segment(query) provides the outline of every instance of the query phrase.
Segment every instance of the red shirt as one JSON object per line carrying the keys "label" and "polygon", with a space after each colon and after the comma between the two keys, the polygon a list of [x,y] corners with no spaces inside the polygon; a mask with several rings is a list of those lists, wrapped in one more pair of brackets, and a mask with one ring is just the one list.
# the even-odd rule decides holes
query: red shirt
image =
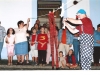
{"label": "red shirt", "polygon": [[[36,35],[32,35],[31,37],[31,39],[32,37],[31,42],[35,42],[36,38]],[[32,43],[31,46],[33,45]]]}
{"label": "red shirt", "polygon": [[[47,46],[48,38],[47,34],[38,34],[37,40],[38,42],[38,46],[38,50],[47,50]],[[39,43],[39,42],[44,43],[46,42],[46,44],[44,44],[43,48],[42,46],[43,45]]]}
{"label": "red shirt", "polygon": [[[74,55],[71,56],[72,64],[75,65],[76,64],[76,60]],[[66,59],[66,63],[70,63],[68,61],[68,57],[69,57],[67,54]]]}
{"label": "red shirt", "polygon": [[66,29],[62,31],[62,38],[61,42],[64,44],[66,44]]}
{"label": "red shirt", "polygon": [[[81,20],[83,24],[83,29],[84,33],[93,35],[94,32],[92,23],[90,19],[86,17],[82,19]],[[76,28],[80,30],[80,35],[82,32],[81,25],[78,27]]]}

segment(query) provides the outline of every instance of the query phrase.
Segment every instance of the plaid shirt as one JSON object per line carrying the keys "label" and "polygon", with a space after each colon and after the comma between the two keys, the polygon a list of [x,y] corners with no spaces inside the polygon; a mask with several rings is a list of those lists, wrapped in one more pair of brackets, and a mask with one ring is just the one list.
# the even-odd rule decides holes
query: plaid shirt
{"label": "plaid shirt", "polygon": [[6,37],[6,31],[4,27],[0,26],[0,42],[3,42],[4,40],[5,35]]}

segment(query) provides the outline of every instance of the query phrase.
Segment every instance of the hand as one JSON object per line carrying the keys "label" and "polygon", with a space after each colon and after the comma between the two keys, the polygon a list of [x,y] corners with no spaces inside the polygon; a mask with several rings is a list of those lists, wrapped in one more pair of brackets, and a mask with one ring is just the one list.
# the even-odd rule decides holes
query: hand
{"label": "hand", "polygon": [[30,18],[29,19],[28,17],[27,22],[30,22]]}
{"label": "hand", "polygon": [[71,43],[69,46],[70,47],[72,47]]}
{"label": "hand", "polygon": [[32,42],[31,41],[31,45],[34,45],[36,43]]}
{"label": "hand", "polygon": [[15,41],[12,43],[15,44]]}
{"label": "hand", "polygon": [[97,44],[100,44],[100,41],[99,40],[95,42],[99,43]]}
{"label": "hand", "polygon": [[10,42],[6,41],[7,44],[10,44],[8,43]]}
{"label": "hand", "polygon": [[45,43],[40,43],[43,45],[40,47],[43,47]]}

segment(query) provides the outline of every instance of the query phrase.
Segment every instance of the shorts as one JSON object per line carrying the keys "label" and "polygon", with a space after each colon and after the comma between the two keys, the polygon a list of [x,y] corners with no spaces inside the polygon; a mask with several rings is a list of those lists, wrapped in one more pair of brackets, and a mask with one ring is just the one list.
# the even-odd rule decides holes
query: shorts
{"label": "shorts", "polygon": [[30,56],[31,55],[33,57],[38,57],[38,50],[35,49],[35,45],[31,46]]}

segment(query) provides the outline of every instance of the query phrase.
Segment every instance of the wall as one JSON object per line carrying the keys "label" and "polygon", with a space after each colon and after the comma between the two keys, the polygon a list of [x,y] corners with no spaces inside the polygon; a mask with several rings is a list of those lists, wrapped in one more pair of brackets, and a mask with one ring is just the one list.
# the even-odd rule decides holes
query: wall
{"label": "wall", "polygon": [[[0,21],[3,23],[1,25],[5,27],[6,31],[9,27],[17,28],[17,23],[19,20],[23,20],[26,24],[27,21],[27,18],[34,18],[36,19],[31,19],[30,22],[29,30],[33,25],[34,23],[37,18],[37,0],[0,0]],[[2,51],[2,59],[7,59],[7,54],[6,45],[5,43]],[[15,55],[14,58],[15,59],[16,59]]]}
{"label": "wall", "polygon": [[100,24],[100,0],[90,0],[90,10],[91,14],[90,12],[90,17],[92,21],[93,25],[95,28],[96,29],[97,29],[97,25]]}

